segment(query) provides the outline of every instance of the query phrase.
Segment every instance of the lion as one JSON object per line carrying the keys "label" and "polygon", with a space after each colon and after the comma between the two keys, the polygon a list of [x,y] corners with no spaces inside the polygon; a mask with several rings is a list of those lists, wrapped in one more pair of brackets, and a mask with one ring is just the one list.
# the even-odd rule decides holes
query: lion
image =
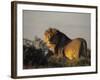
{"label": "lion", "polygon": [[82,38],[71,39],[63,33],[58,30],[54,28],[50,28],[46,30],[44,34],[44,42],[45,42],[47,47],[51,50],[56,57],[61,58],[59,57],[64,57],[71,62],[73,63],[71,64],[76,63],[78,62],[80,57],[83,56],[85,56],[87,52],[87,44],[86,40],[85,40]]}

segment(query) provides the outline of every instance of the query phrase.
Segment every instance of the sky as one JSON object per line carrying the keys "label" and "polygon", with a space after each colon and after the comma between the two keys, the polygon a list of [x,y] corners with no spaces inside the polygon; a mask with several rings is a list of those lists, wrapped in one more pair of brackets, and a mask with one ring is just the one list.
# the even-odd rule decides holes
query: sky
{"label": "sky", "polygon": [[56,28],[65,34],[70,38],[72,39],[79,38],[83,38],[87,41],[87,45],[89,49],[91,45],[90,46],[91,40],[91,21],[90,23],[91,19],[90,20],[91,15],[88,13],[80,13],[64,12],[44,11],[37,11],[27,10],[23,10],[23,38],[26,38],[30,40],[34,40],[35,35],[36,36],[42,39],[43,39],[44,33],[47,29],[51,27],[52,28]]}

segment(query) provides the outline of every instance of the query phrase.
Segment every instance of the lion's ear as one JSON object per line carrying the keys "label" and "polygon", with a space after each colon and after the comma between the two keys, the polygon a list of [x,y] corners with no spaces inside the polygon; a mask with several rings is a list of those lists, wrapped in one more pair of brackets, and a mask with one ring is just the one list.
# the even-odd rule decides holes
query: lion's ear
{"label": "lion's ear", "polygon": [[58,30],[55,28],[51,28],[51,26],[48,30],[53,34],[57,34],[56,33]]}
{"label": "lion's ear", "polygon": [[58,33],[56,32],[58,31],[54,29],[52,32],[54,34]]}

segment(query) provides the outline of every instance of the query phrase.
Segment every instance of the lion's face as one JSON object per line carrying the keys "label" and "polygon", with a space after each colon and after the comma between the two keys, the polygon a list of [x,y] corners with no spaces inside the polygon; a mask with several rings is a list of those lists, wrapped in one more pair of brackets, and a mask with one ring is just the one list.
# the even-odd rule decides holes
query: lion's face
{"label": "lion's face", "polygon": [[51,42],[50,39],[56,34],[57,30],[53,28],[49,28],[49,29],[45,31],[44,36],[44,41],[49,49],[54,49],[56,45]]}

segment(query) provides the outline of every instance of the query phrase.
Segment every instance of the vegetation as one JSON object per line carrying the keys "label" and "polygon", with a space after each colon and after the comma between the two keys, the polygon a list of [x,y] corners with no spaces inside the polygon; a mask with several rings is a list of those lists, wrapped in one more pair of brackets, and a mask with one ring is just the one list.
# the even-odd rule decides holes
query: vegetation
{"label": "vegetation", "polygon": [[44,42],[39,38],[35,37],[34,41],[29,41],[31,40],[25,39],[23,41],[23,69],[27,69],[38,68],[46,68],[61,67],[65,67],[80,66],[87,66],[91,65],[90,62],[91,58],[90,60],[91,56],[90,55],[90,50],[87,50],[87,55],[85,56],[81,56],[79,62],[80,63],[75,64],[71,64],[71,62],[67,59],[64,57],[63,57],[59,59],[55,56],[53,54],[46,46]]}

